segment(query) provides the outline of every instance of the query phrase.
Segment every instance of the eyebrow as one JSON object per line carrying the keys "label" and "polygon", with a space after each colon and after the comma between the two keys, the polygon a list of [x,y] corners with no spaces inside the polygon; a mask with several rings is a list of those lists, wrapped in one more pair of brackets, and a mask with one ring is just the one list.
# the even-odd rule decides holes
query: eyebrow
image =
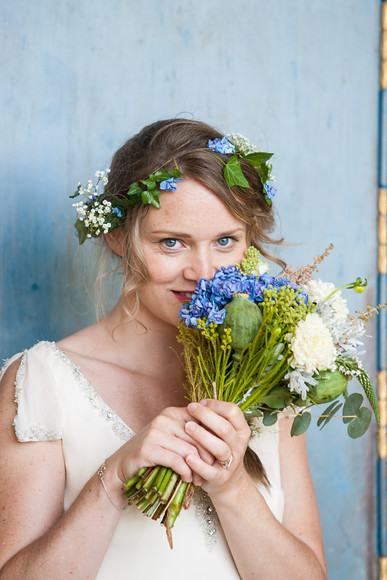
{"label": "eyebrow", "polygon": [[[164,235],[169,237],[184,238],[190,239],[194,236],[183,232],[174,232],[167,230],[155,230],[148,233],[156,236],[157,235]],[[245,232],[245,228],[242,227],[231,230],[219,233],[217,237],[229,237],[238,233]]]}

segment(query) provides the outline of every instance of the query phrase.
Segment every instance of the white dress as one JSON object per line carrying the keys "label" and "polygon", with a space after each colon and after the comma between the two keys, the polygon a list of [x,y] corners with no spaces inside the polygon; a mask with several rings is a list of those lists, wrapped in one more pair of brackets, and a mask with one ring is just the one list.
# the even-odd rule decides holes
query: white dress
{"label": "white dress", "polygon": [[[113,453],[134,434],[131,428],[107,405],[80,371],[54,343],[41,342],[23,353],[15,385],[15,398],[18,408],[14,423],[15,432],[19,442],[57,440],[62,439],[66,476],[64,506],[66,511],[86,483],[106,458]],[[183,577],[187,580],[194,579],[220,578],[224,580],[239,578],[215,511],[207,495],[199,489],[189,510],[182,511],[172,531],[174,548],[170,550],[163,526],[143,515],[134,505],[123,512],[97,577],[98,580],[124,580],[141,576],[146,578]],[[258,434],[251,439],[250,445],[261,459],[271,484],[270,489],[259,488],[272,512],[278,520],[282,520],[284,500],[280,479],[277,426],[266,428],[260,425]],[[20,356],[20,352],[7,362],[4,369]]]}

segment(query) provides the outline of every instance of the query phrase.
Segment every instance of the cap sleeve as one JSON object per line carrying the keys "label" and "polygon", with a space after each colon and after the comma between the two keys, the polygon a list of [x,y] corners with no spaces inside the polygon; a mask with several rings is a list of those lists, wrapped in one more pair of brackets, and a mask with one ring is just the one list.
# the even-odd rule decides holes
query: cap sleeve
{"label": "cap sleeve", "polygon": [[39,343],[35,347],[23,353],[15,382],[15,401],[17,405],[17,412],[13,424],[16,436],[20,442],[43,441],[57,440],[62,438],[62,422],[55,377],[50,364],[49,350],[44,343]]}

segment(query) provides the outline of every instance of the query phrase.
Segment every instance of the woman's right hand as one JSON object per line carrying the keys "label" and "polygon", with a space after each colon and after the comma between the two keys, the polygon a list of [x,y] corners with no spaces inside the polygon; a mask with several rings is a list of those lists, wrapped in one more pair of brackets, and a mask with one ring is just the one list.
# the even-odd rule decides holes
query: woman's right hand
{"label": "woman's right hand", "polygon": [[188,412],[187,408],[167,407],[137,434],[133,437],[111,456],[108,459],[106,463],[110,471],[115,473],[121,486],[142,468],[160,465],[170,468],[181,476],[184,482],[192,482],[196,485],[201,485],[201,478],[193,472],[186,462],[185,457],[192,454],[197,455],[204,461],[211,465],[216,460],[210,453],[198,445],[185,431],[185,425],[188,421],[192,421],[192,417]]}

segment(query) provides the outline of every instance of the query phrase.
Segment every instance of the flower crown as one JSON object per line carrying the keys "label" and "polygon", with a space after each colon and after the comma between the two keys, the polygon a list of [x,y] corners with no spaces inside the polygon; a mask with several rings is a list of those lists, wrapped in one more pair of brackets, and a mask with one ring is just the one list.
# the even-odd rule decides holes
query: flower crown
{"label": "flower crown", "polygon": [[[179,169],[175,159],[171,159],[149,176],[132,184],[124,195],[109,195],[105,192],[99,193],[100,184],[107,186],[110,169],[95,172],[97,180],[95,184],[90,179],[84,189],[80,182],[76,191],[70,198],[82,196],[83,200],[73,203],[78,215],[75,225],[79,238],[79,244],[82,245],[86,239],[106,234],[122,225],[125,219],[128,208],[141,203],[145,205],[149,204],[159,209],[160,205],[159,195],[163,191],[176,191],[177,183],[182,180],[183,174]],[[208,141],[207,148],[214,153],[232,155],[226,163],[218,157],[224,165],[223,171],[225,179],[229,187],[236,186],[250,188],[249,184],[243,173],[240,161],[243,160],[251,164],[257,171],[263,186],[267,203],[271,206],[271,201],[277,190],[267,182],[275,180],[271,174],[272,166],[269,161],[273,154],[259,151],[246,138],[239,134],[229,134],[224,137]],[[176,167],[169,172],[165,168],[173,160]]]}

